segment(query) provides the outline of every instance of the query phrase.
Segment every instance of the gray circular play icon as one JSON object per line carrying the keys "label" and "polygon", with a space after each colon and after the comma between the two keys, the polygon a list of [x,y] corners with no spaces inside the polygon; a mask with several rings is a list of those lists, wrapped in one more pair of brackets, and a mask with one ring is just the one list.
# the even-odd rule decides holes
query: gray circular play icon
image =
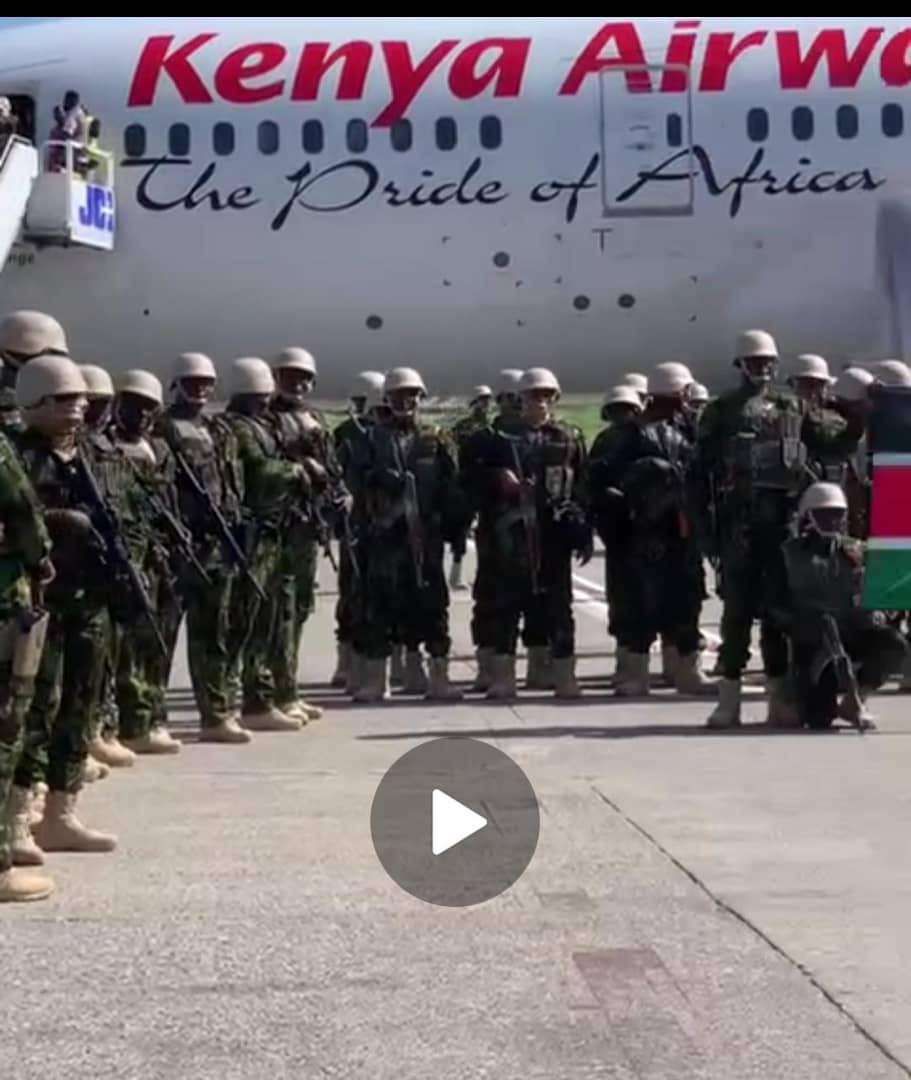
{"label": "gray circular play icon", "polygon": [[385,870],[400,887],[422,901],[446,907],[470,906],[492,899],[512,886],[530,863],[536,848],[540,826],[538,805],[533,788],[522,770],[505,753],[481,741],[460,737],[444,737],[424,743],[401,756],[386,773],[375,792],[371,813],[371,830],[374,847]]}

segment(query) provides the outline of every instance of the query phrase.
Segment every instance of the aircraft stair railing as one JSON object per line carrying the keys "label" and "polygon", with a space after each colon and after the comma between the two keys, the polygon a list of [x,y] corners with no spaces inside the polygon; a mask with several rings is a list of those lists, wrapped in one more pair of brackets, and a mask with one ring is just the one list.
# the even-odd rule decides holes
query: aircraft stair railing
{"label": "aircraft stair railing", "polygon": [[13,135],[0,148],[0,272],[5,264],[13,245],[19,237],[28,203],[38,171],[38,153],[32,143]]}
{"label": "aircraft stair railing", "polygon": [[25,239],[38,245],[80,246],[110,251],[114,248],[116,221],[114,159],[111,153],[73,141],[49,140],[41,145],[40,156],[41,167],[28,203],[23,230]]}

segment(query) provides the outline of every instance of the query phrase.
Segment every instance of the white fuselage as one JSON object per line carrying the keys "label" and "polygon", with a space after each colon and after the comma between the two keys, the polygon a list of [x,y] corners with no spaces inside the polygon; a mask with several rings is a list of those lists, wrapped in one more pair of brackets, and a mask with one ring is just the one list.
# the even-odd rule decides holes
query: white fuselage
{"label": "white fuselage", "polygon": [[684,359],[702,380],[717,386],[727,378],[735,332],[754,325],[773,331],[784,354],[822,352],[833,365],[883,356],[887,323],[877,270],[877,212],[884,196],[902,198],[911,169],[907,134],[895,133],[898,115],[911,135],[911,47],[902,21],[777,18],[706,19],[502,18],[373,19],[72,19],[0,32],[0,93],[28,94],[36,101],[38,136],[48,137],[53,107],[72,87],[102,122],[102,145],[116,152],[117,226],[114,253],[18,246],[0,276],[0,310],[37,306],[62,320],[77,358],[117,370],[144,365],[166,376],[176,352],[207,351],[221,367],[236,355],[269,355],[288,344],[303,344],[318,356],[321,391],[345,394],[353,372],[403,363],[420,368],[432,392],[460,391],[504,367],[550,366],[569,391],[604,390],[620,373],[667,359]]}

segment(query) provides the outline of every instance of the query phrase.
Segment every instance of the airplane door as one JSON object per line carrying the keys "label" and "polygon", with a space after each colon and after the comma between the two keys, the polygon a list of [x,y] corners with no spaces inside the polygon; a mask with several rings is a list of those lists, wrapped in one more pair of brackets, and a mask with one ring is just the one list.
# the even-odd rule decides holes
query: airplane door
{"label": "airplane door", "polygon": [[[692,147],[692,104],[689,71],[684,65],[645,64],[606,67],[599,75],[599,88],[602,204],[604,217],[628,217],[689,216],[694,213],[695,180]],[[663,81],[676,87],[671,93],[658,91]]]}

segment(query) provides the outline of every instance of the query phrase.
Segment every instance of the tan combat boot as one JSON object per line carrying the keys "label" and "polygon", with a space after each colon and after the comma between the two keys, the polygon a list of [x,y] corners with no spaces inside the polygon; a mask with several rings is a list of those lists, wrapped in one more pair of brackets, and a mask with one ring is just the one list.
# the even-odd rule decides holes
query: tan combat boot
{"label": "tan combat boot", "polygon": [[43,817],[48,789],[47,784],[40,780],[34,784],[31,789],[31,799],[29,813],[29,826],[37,825]]}
{"label": "tan combat boot", "polygon": [[649,665],[649,653],[637,653],[626,650],[622,673],[617,680],[615,694],[621,697],[637,697],[648,696],[650,692]]}
{"label": "tan combat boot", "polygon": [[579,699],[583,694],[577,681],[575,672],[576,656],[561,658],[556,658],[552,661],[554,677],[553,681],[555,697],[564,700]]}
{"label": "tan combat boot", "polygon": [[386,700],[389,695],[389,683],[387,661],[383,659],[366,659],[364,667],[364,676],[358,690],[354,695],[354,700],[359,703],[371,704]]}
{"label": "tan combat boot", "polygon": [[351,656],[351,650],[349,645],[338,641],[337,646],[337,662],[336,669],[331,680],[331,686],[339,688],[346,686],[348,672]]}
{"label": "tan combat boot", "polygon": [[258,732],[272,732],[299,731],[302,726],[301,719],[297,716],[286,714],[272,705],[246,711],[242,715],[242,726],[249,731]]}
{"label": "tan combat boot", "polygon": [[110,767],[97,761],[89,755],[86,759],[83,765],[82,776],[83,783],[90,784],[104,779],[108,777],[110,773]]}
{"label": "tan combat boot", "polygon": [[51,790],[48,794],[44,816],[41,822],[34,830],[36,841],[45,852],[107,853],[115,850],[117,843],[115,836],[88,829],[76,817],[75,810],[78,796],[75,794]]}
{"label": "tan combat boot", "polygon": [[487,699],[504,701],[513,700],[517,697],[516,679],[516,655],[495,655],[493,662],[493,680],[486,694]]}
{"label": "tan combat boot", "polygon": [[91,741],[89,747],[89,753],[95,761],[113,768],[131,767],[135,762],[136,757],[135,753],[122,744],[116,735],[110,738],[103,738],[99,733]]}
{"label": "tan combat boot", "polygon": [[233,713],[218,718],[214,724],[202,725],[200,730],[199,739],[200,743],[237,744],[244,744],[252,741],[252,734],[242,727],[237,716]]}
{"label": "tan combat boot", "polygon": [[405,679],[405,651],[404,646],[394,644],[391,655],[389,669],[389,682],[391,686],[403,686]]}
{"label": "tan combat boot", "polygon": [[4,872],[0,872],[0,903],[38,901],[48,898],[55,890],[56,886],[52,879],[36,872],[12,868]]}
{"label": "tan combat boot", "polygon": [[732,679],[722,678],[719,684],[719,703],[707,719],[707,727],[714,730],[722,730],[741,725],[741,709],[742,687],[740,679]]}
{"label": "tan combat boot", "polygon": [[662,677],[664,684],[671,687],[676,686],[676,676],[678,667],[681,661],[681,656],[677,647],[671,644],[664,644],[662,641]]}
{"label": "tan combat boot", "polygon": [[684,655],[678,653],[672,684],[679,693],[696,696],[718,696],[718,682],[707,678],[701,668],[701,656],[699,651]]}
{"label": "tan combat boot", "polygon": [[34,866],[45,864],[44,853],[35,841],[31,831],[31,810],[33,799],[30,789],[14,786],[10,795],[9,812],[12,829],[11,846],[13,866]]}
{"label": "tan combat boot", "polygon": [[319,719],[323,716],[323,708],[299,698],[294,702],[289,705],[290,711],[282,706],[276,706],[287,715],[295,716],[301,719],[304,724]]}
{"label": "tan combat boot", "polygon": [[494,650],[486,647],[476,649],[477,674],[471,691],[482,693],[489,689],[493,680],[493,672]]}
{"label": "tan combat boot", "polygon": [[173,738],[166,728],[160,726],[151,728],[148,734],[134,738],[122,739],[123,744],[137,755],[165,755],[179,753],[182,745],[180,741]]}
{"label": "tan combat boot", "polygon": [[405,671],[403,687],[403,692],[408,695],[422,696],[428,692],[428,678],[423,659],[419,650],[410,650],[406,653],[405,664]]}
{"label": "tan combat boot", "polygon": [[527,667],[525,683],[525,688],[531,690],[552,690],[555,686],[554,662],[552,660],[549,647],[531,646],[528,650]]}
{"label": "tan combat boot", "polygon": [[429,662],[429,686],[425,696],[427,700],[459,700],[463,697],[461,691],[450,683],[448,674],[449,660],[446,656],[438,658],[431,658]]}

